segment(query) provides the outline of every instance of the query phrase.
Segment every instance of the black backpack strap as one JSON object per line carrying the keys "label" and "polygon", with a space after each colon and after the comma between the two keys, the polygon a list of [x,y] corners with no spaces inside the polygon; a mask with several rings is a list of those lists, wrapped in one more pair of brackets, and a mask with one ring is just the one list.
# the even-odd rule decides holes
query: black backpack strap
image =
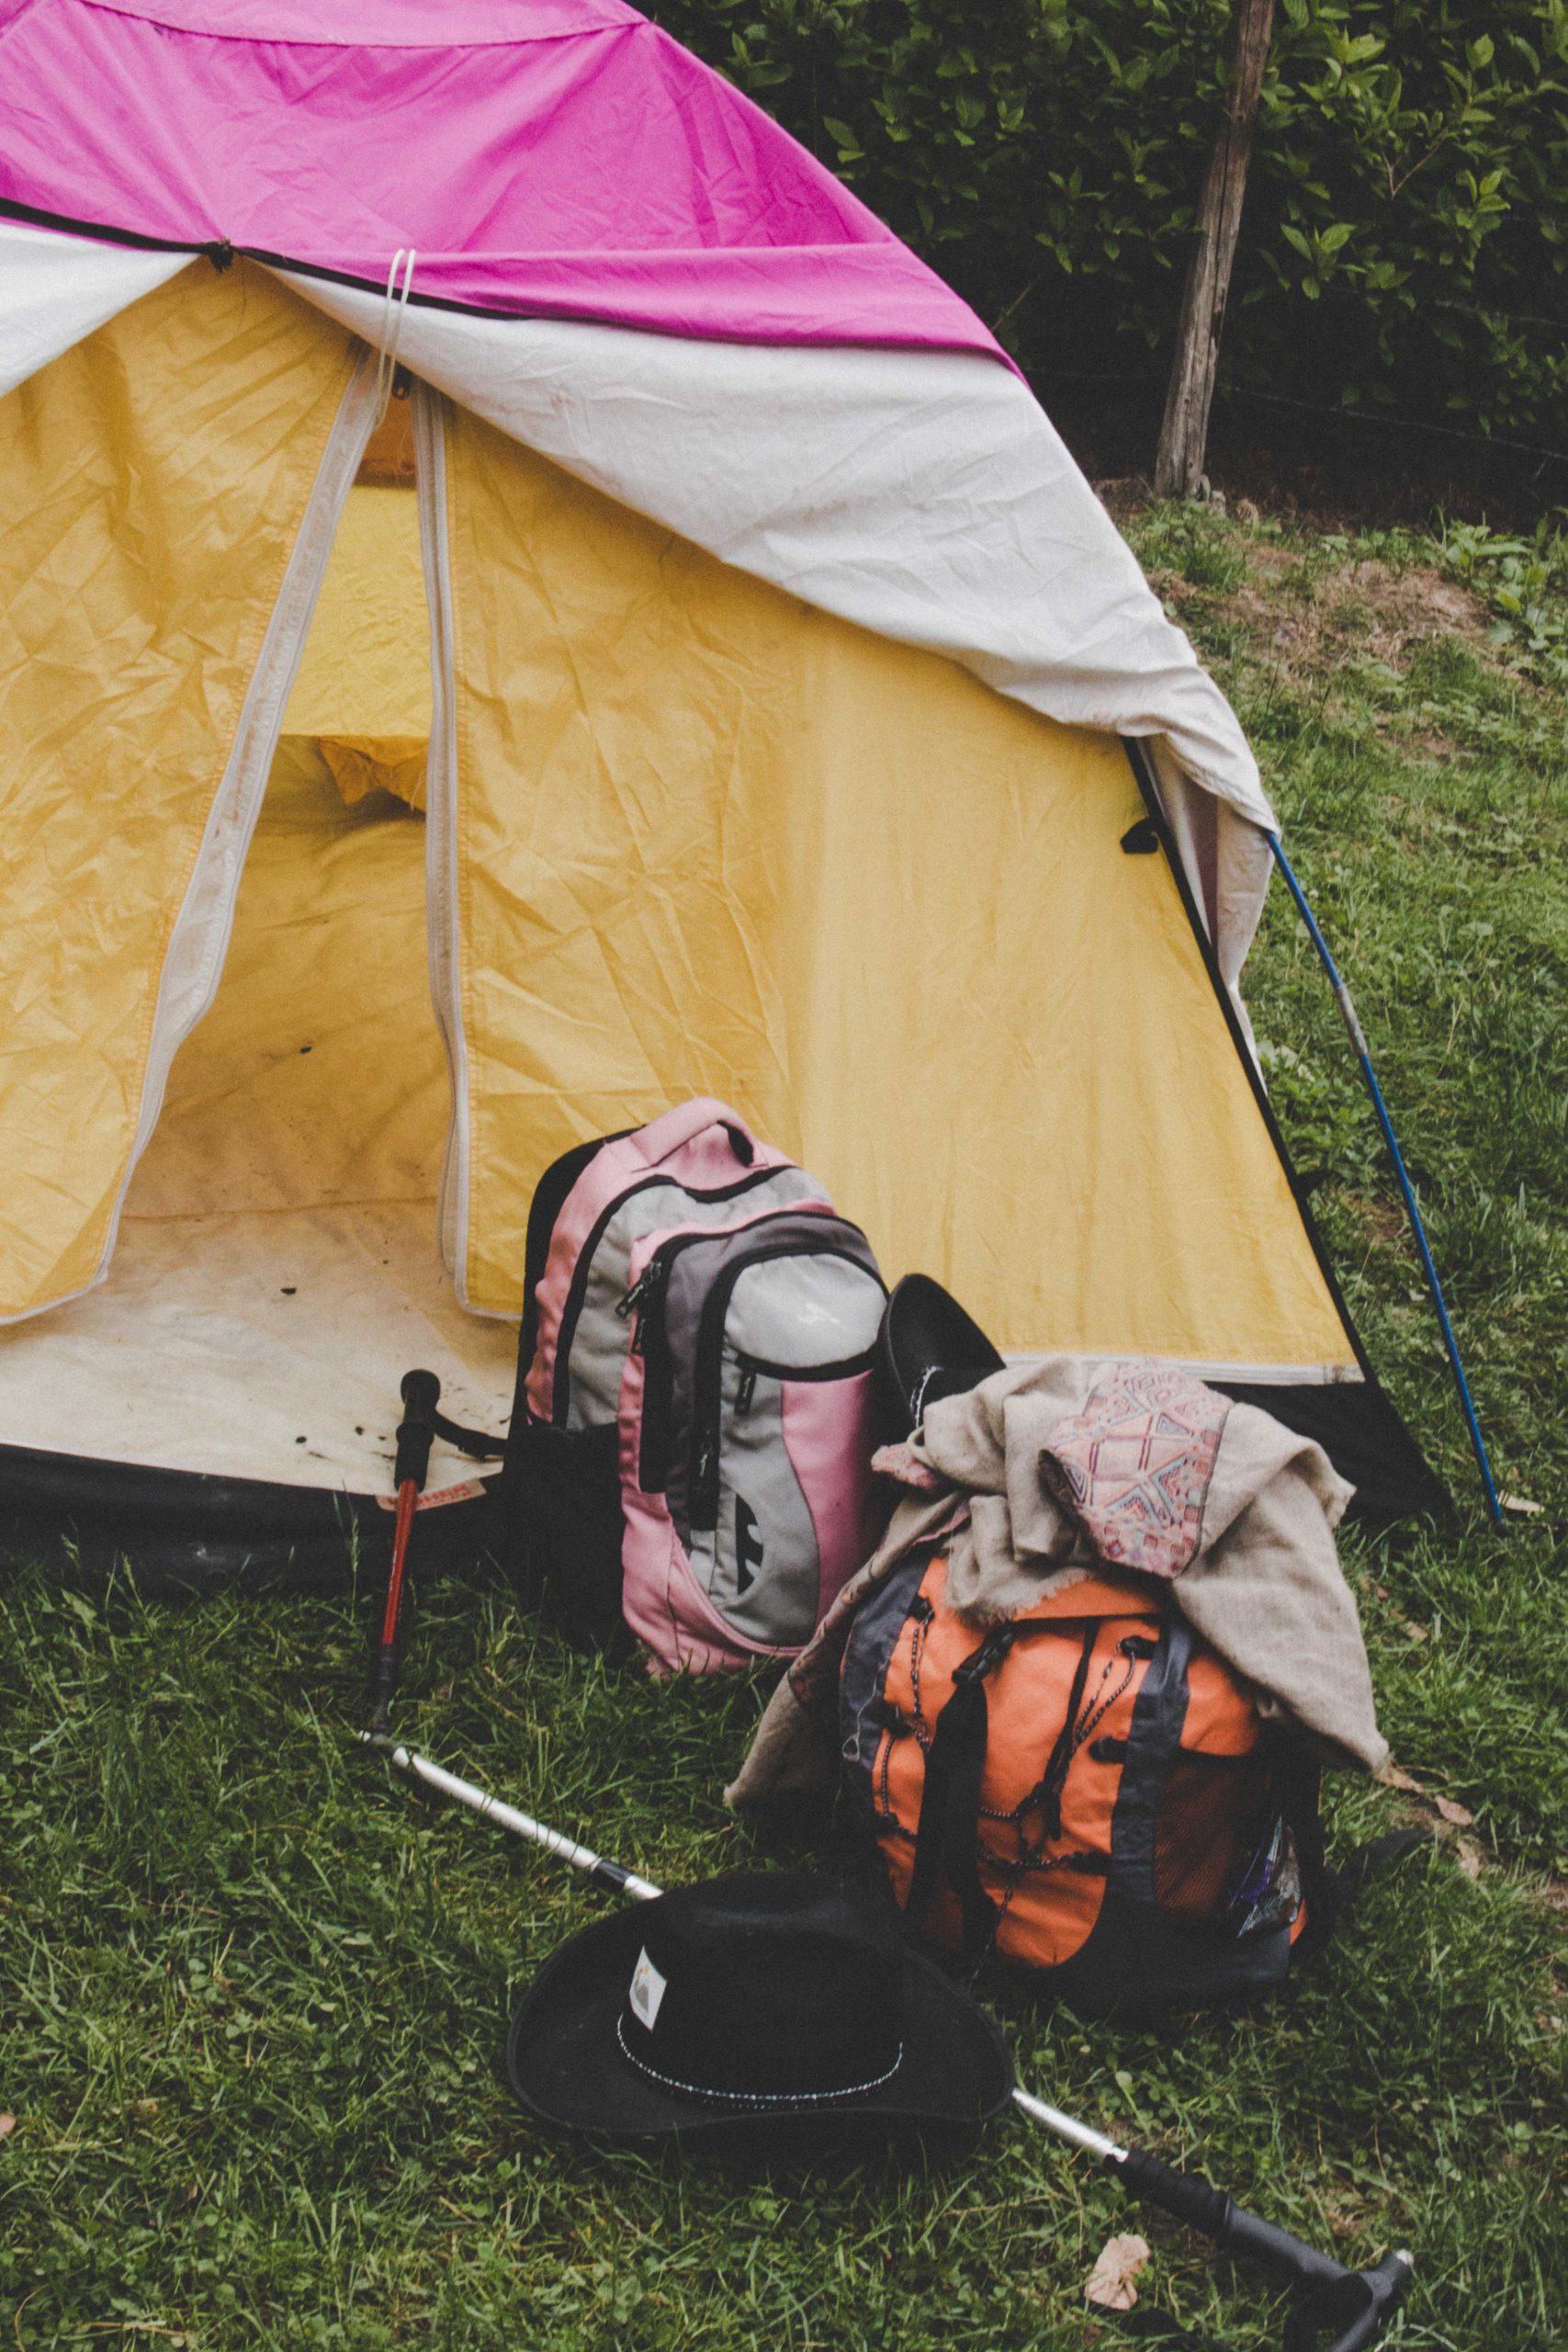
{"label": "black backpack strap", "polygon": [[503,1437],[491,1435],[455,1422],[433,1407],[427,1414],[427,1424],[434,1433],[457,1450],[477,1460],[499,1459],[505,1453],[507,1440]]}
{"label": "black backpack strap", "polygon": [[988,1709],[984,1679],[1003,1660],[1017,1636],[1018,1628],[1010,1623],[994,1626],[953,1672],[952,1694],[942,1712],[927,1754],[914,1865],[904,1913],[910,1931],[918,1930],[940,1886],[948,1885],[959,1899],[965,1951],[976,1960],[985,1953],[996,1931],[998,1913],[979,1881],[977,1825],[988,1730]]}
{"label": "black backpack strap", "polygon": [[1062,1800],[1067,1773],[1083,1734],[1080,1730],[1080,1714],[1098,1631],[1098,1620],[1087,1621],[1063,1723],[1040,1780],[1024,1803],[1024,1811],[1038,1803],[1043,1811],[1042,1841],[1046,1844],[1060,1837],[1062,1828]]}
{"label": "black backpack strap", "polygon": [[1278,1736],[1273,1761],[1273,1778],[1280,1809],[1294,1846],[1308,1920],[1296,1947],[1297,1959],[1303,1961],[1319,1953],[1332,1936],[1341,1906],[1339,1889],[1327,1863],[1320,1808],[1321,1766],[1303,1740],[1287,1730]]}
{"label": "black backpack strap", "polygon": [[1408,1826],[1390,1832],[1354,1849],[1346,1863],[1334,1874],[1341,1906],[1354,1900],[1363,1887],[1399,1856],[1415,1846],[1429,1842],[1433,1833],[1419,1826]]}
{"label": "black backpack strap", "polygon": [[432,1425],[437,1435],[459,1451],[477,1460],[499,1459],[505,1453],[506,1439],[473,1430],[452,1421],[437,1410],[432,1417]]}
{"label": "black backpack strap", "polygon": [[1346,1906],[1394,1859],[1430,1836],[1424,1828],[1405,1826],[1357,1848],[1340,1869],[1331,1869],[1326,1858],[1320,1806],[1321,1766],[1300,1737],[1286,1732],[1280,1736],[1274,1761],[1274,1776],[1281,1810],[1294,1843],[1308,1920],[1295,1950],[1298,1962],[1315,1958],[1327,1944]]}

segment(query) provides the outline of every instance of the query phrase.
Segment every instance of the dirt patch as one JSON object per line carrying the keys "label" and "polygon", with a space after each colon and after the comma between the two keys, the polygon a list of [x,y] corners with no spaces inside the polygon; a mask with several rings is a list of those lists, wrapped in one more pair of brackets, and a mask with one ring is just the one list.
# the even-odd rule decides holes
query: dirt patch
{"label": "dirt patch", "polygon": [[1488,623],[1485,606],[1476,595],[1444,572],[1428,566],[1402,570],[1368,559],[1349,562],[1327,576],[1319,593],[1320,602],[1335,600],[1368,608],[1375,628],[1390,645],[1410,650],[1423,639],[1442,635],[1459,635],[1484,642]]}
{"label": "dirt patch", "polygon": [[[1184,605],[1201,606],[1204,622],[1240,630],[1254,654],[1287,685],[1316,693],[1340,668],[1379,664],[1403,679],[1424,648],[1439,640],[1456,640],[1471,652],[1483,653],[1488,649],[1490,618],[1482,599],[1435,566],[1402,567],[1365,557],[1327,563],[1296,547],[1266,541],[1238,542],[1246,555],[1247,577],[1231,594],[1215,597],[1168,571],[1156,577],[1157,589],[1179,616]],[[1438,755],[1450,747],[1427,724],[1423,748]]]}
{"label": "dirt patch", "polygon": [[1403,1242],[1407,1231],[1405,1213],[1399,1204],[1359,1193],[1346,1193],[1342,1204],[1373,1243],[1382,1250]]}
{"label": "dirt patch", "polygon": [[[1439,638],[1458,638],[1477,649],[1486,644],[1490,618],[1479,597],[1433,566],[1403,569],[1371,559],[1350,560],[1319,570],[1283,548],[1267,544],[1247,550],[1248,580],[1219,606],[1223,616],[1292,651],[1304,667],[1318,668],[1350,650],[1358,661],[1378,661],[1403,673],[1424,644]],[[1292,571],[1300,575],[1292,595]],[[1281,594],[1291,601],[1281,612]]]}

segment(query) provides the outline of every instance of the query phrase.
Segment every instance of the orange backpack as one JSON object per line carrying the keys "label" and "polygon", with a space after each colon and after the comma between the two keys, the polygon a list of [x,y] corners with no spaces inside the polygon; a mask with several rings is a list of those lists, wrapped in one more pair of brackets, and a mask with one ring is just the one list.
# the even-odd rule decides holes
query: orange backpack
{"label": "orange backpack", "polygon": [[1297,1740],[1262,1719],[1243,1684],[1173,1610],[1153,1580],[1100,1568],[988,1630],[944,1607],[945,1555],[927,1552],[905,1562],[860,1604],[849,1636],[840,1683],[842,1748],[852,1811],[880,1850],[893,1893],[913,1928],[976,1967],[993,1955],[1040,1973],[1077,2004],[1095,2009],[1234,1997],[1280,1982],[1306,1928],[1309,1894],[1318,1938],[1332,1910],[1317,1816],[1317,1773]]}

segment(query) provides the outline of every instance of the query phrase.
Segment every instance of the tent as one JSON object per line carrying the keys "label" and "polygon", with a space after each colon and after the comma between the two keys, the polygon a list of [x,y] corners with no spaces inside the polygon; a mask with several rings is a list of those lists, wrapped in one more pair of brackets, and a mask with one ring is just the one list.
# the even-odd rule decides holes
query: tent
{"label": "tent", "polygon": [[[918,1266],[945,1281],[1010,1351],[1155,1355],[1271,1400],[1385,1500],[1428,1491],[1429,1476],[1368,1366],[1267,1103],[1236,985],[1269,879],[1271,812],[1242,732],[1005,355],[962,301],[766,116],[618,0],[0,0],[0,1487],[17,1525],[67,1521],[90,1556],[120,1545],[169,1578],[321,1571],[350,1528],[378,1534],[399,1374],[430,1362],[455,1417],[497,1427],[510,1406],[529,1191],[558,1151],[700,1091],[724,1096],[822,1176],[895,1273]],[[437,1450],[448,1542],[472,1544],[491,1505],[471,1465]]]}

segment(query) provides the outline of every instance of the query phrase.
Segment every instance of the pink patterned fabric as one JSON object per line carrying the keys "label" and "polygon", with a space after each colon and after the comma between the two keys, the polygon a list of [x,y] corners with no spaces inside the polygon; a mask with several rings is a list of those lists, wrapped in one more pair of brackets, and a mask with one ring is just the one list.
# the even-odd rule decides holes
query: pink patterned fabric
{"label": "pink patterned fabric", "polygon": [[1185,1373],[1145,1361],[1118,1365],[1092,1388],[1081,1412],[1059,1422],[1040,1459],[1041,1476],[1049,1491],[1079,1522],[1098,1556],[1105,1562],[1174,1579],[1190,1565],[1199,1549],[1204,1504],[1231,1402]]}
{"label": "pink patterned fabric", "polygon": [[695,337],[772,343],[842,343],[961,348],[1005,357],[977,317],[828,171],[749,100],[621,0],[0,0],[0,201],[66,227],[111,228],[192,247],[222,243],[383,287],[399,247],[417,249],[412,294],[505,312],[590,319]]}

